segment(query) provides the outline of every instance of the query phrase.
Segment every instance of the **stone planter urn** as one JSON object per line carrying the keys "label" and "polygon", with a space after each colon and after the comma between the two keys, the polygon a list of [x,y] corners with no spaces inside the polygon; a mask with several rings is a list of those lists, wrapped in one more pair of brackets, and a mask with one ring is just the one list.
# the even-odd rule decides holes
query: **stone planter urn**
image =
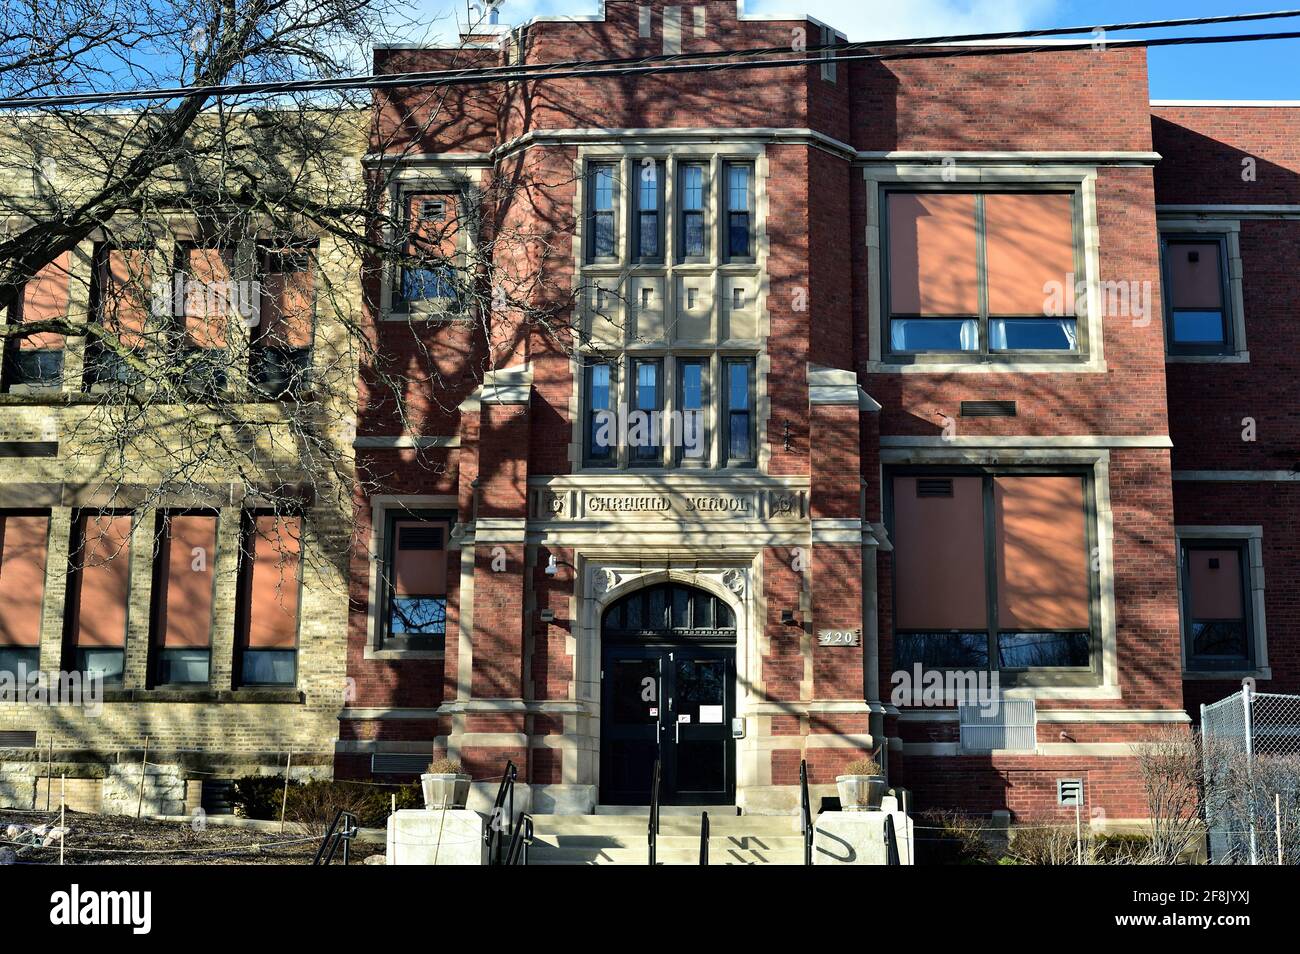
{"label": "stone planter urn", "polygon": [[882,775],[842,775],[835,778],[842,811],[880,811],[882,799],[887,787],[886,777]]}
{"label": "stone planter urn", "polygon": [[426,809],[434,810],[441,809],[464,809],[467,802],[471,779],[468,774],[437,774],[423,773],[421,777],[423,795]]}

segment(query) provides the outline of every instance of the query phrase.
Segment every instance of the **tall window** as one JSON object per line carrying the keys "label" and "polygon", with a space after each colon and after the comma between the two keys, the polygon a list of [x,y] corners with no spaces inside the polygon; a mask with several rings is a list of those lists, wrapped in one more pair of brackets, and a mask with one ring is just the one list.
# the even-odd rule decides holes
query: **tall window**
{"label": "tall window", "polygon": [[733,260],[753,257],[752,228],[752,205],[753,201],[752,178],[753,166],[745,163],[727,163],[725,167],[726,195],[727,258]]}
{"label": "tall window", "polygon": [[706,167],[698,162],[679,165],[682,258],[691,259],[702,259],[708,256],[708,233],[706,221],[706,204],[707,198],[705,185]]}
{"label": "tall window", "polygon": [[754,461],[754,442],[752,404],[753,400],[753,362],[748,359],[729,359],[724,362],[726,380],[725,417],[727,432],[727,456],[729,465],[748,464]]}
{"label": "tall window", "polygon": [[159,515],[157,531],[159,543],[154,569],[153,614],[151,624],[151,685],[206,685],[209,680],[211,635],[214,599],[214,565],[216,553],[217,515],[209,513],[165,513]]}
{"label": "tall window", "polygon": [[617,259],[615,216],[616,166],[612,163],[596,163],[589,167],[587,193],[588,210],[587,219],[588,243],[588,258],[594,261]]}
{"label": "tall window", "polygon": [[148,251],[140,248],[118,248],[100,242],[95,249],[90,303],[96,320],[112,338],[116,348],[94,338],[87,338],[85,361],[85,385],[89,388],[129,383],[136,375],[118,350],[131,351],[143,347],[153,300],[153,274]]}
{"label": "tall window", "polygon": [[1092,620],[1093,572],[1091,566],[1087,482],[1083,475],[921,471],[894,475],[890,482],[894,545],[895,667],[908,670],[918,663],[927,668],[1026,670],[1056,670],[1055,681],[1088,682],[1093,677]]}
{"label": "tall window", "polygon": [[1228,303],[1226,237],[1219,235],[1198,235],[1192,236],[1162,236],[1162,254],[1166,295],[1166,330],[1168,350],[1170,354],[1231,354],[1234,350],[1231,316]]}
{"label": "tall window", "polygon": [[256,513],[246,518],[243,534],[237,615],[238,680],[244,685],[294,685],[296,681],[301,579],[302,527],[301,517]]}
{"label": "tall window", "polygon": [[[5,390],[38,388],[43,389],[57,388],[61,383],[64,359],[64,340],[62,335],[51,332],[40,332],[21,339],[11,339],[5,344],[3,382]],[[10,321],[16,324],[56,320],[67,317],[69,302],[71,252],[64,252],[25,283]]]}
{"label": "tall window", "polygon": [[126,633],[128,614],[132,517],[128,514],[105,512],[82,512],[75,520],[71,554],[72,576],[68,606],[68,629],[73,667],[80,672],[98,674],[109,684],[120,684],[124,674]]}
{"label": "tall window", "polygon": [[398,272],[398,285],[395,295],[399,306],[409,311],[446,311],[459,301],[458,276],[456,261],[462,239],[457,197],[449,193],[421,193],[403,194],[406,235],[405,254],[407,258]]}
{"label": "tall window", "polygon": [[629,440],[633,460],[639,463],[662,464],[661,422],[659,414],[663,407],[661,377],[663,363],[659,360],[636,359],[632,362],[633,378],[633,408],[642,414],[629,422]]}
{"label": "tall window", "polygon": [[636,257],[642,261],[660,261],[663,256],[663,196],[664,174],[662,162],[646,161],[640,165],[637,187],[636,226]]}
{"label": "tall window", "polygon": [[258,326],[253,335],[252,372],[255,385],[273,398],[300,392],[307,385],[315,314],[315,279],[314,256],[308,248],[274,249],[262,249],[261,301]]}
{"label": "tall window", "polygon": [[1080,351],[1075,295],[1079,268],[1074,231],[1074,193],[1064,192],[889,192],[885,194],[887,249],[888,351],[898,355],[947,352],[992,354],[1034,352],[1076,353]]}
{"label": "tall window", "polygon": [[586,421],[587,457],[589,464],[611,464],[615,462],[618,443],[617,427],[610,419],[610,412],[614,411],[614,391],[613,368],[608,363],[593,363],[587,367],[586,395],[587,399]]}
{"label": "tall window", "polygon": [[1180,554],[1183,597],[1183,623],[1187,668],[1203,670],[1240,670],[1252,668],[1254,664],[1249,547],[1246,540],[1218,539],[1183,539]]}
{"label": "tall window", "polygon": [[17,679],[21,669],[29,673],[39,669],[39,652],[46,567],[49,515],[42,512],[0,512],[0,673],[6,673]]}
{"label": "tall window", "polygon": [[232,249],[183,244],[178,246],[176,270],[174,277],[178,290],[176,297],[176,330],[181,352],[188,363],[187,382],[217,391],[226,387],[226,360],[227,334],[236,308],[241,307],[234,272],[234,253]]}
{"label": "tall window", "polygon": [[707,421],[708,407],[707,374],[709,361],[702,358],[682,358],[677,361],[678,395],[678,407],[681,417],[681,438],[677,443],[677,464],[702,465],[708,463],[709,447]]}
{"label": "tall window", "polygon": [[384,648],[419,649],[442,649],[445,645],[447,597],[447,541],[451,518],[401,514],[388,518],[385,564],[387,571],[385,581]]}

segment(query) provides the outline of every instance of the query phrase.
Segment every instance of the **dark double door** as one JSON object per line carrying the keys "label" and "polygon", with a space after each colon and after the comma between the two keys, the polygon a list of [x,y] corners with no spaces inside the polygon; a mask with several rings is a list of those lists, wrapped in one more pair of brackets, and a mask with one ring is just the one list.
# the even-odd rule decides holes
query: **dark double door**
{"label": "dark double door", "polygon": [[711,645],[680,642],[662,644],[652,643],[608,645],[603,649],[600,799],[603,804],[649,805],[654,761],[661,763],[661,805],[695,805],[734,804],[735,792],[735,744],[731,733],[735,709],[735,645]]}

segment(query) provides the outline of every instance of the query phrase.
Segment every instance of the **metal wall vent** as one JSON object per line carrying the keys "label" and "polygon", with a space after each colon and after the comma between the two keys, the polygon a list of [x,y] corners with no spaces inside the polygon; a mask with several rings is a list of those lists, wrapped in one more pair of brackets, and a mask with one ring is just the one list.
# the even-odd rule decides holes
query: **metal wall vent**
{"label": "metal wall vent", "polygon": [[34,748],[36,744],[36,731],[7,730],[0,732],[0,748]]}
{"label": "metal wall vent", "polygon": [[954,487],[952,478],[917,478],[916,485],[917,498],[953,498]]}
{"label": "metal wall vent", "polygon": [[987,707],[982,704],[958,705],[961,749],[975,751],[1008,750],[1034,752],[1036,748],[1036,709],[1034,700],[1009,700],[1000,697],[995,706]]}
{"label": "metal wall vent", "polygon": [[423,773],[431,761],[431,757],[426,754],[396,753],[373,753],[372,758],[371,772],[376,775],[410,775]]}
{"label": "metal wall vent", "polygon": [[1057,787],[1058,805],[1071,807],[1082,804],[1083,798],[1083,783],[1081,779],[1057,779]]}
{"label": "metal wall vent", "polygon": [[961,401],[961,416],[966,417],[976,418],[999,417],[1017,417],[1017,405],[1015,401],[986,400],[984,401]]}

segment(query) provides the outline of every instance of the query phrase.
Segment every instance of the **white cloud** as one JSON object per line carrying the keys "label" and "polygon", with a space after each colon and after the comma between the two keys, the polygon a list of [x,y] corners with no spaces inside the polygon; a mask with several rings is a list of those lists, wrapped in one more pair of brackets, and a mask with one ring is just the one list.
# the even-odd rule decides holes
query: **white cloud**
{"label": "white cloud", "polygon": [[[850,40],[895,39],[921,36],[1015,30],[1054,22],[1050,15],[1061,7],[1060,0],[878,0],[868,3],[857,0],[746,0],[745,11],[753,15],[812,16],[846,33]],[[500,13],[500,21],[514,26],[540,15],[582,15],[600,12],[600,0],[505,0]],[[447,0],[412,0],[421,15],[422,25],[409,33],[406,39],[427,39],[433,36],[446,40],[454,37],[453,18],[465,19],[465,4]]]}

